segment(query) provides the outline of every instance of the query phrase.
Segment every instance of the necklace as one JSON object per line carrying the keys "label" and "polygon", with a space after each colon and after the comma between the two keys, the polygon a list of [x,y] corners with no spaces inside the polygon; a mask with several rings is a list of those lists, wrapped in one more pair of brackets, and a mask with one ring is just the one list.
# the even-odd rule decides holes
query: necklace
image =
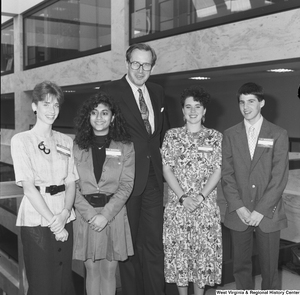
{"label": "necklace", "polygon": [[106,134],[105,136],[96,136],[95,139],[95,146],[98,150],[102,150],[107,144],[108,143]]}

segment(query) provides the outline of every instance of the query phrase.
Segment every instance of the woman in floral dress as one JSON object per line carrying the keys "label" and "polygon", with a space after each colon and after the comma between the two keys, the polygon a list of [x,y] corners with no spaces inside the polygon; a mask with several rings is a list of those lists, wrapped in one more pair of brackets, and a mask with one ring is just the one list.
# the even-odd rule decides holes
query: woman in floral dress
{"label": "woman in floral dress", "polygon": [[192,87],[184,90],[181,96],[181,102],[185,123],[184,127],[171,129],[166,134],[162,147],[163,169],[165,179],[169,185],[168,194],[168,202],[165,209],[164,218],[164,230],[163,237],[165,257],[165,278],[168,283],[177,283],[179,295],[188,295],[188,282],[194,283],[194,294],[199,295],[204,293],[205,284],[211,286],[221,283],[222,262],[222,244],[220,211],[216,202],[217,198],[216,188],[221,176],[221,148],[222,134],[216,130],[206,128],[202,124],[210,98],[209,94],[199,87]]}

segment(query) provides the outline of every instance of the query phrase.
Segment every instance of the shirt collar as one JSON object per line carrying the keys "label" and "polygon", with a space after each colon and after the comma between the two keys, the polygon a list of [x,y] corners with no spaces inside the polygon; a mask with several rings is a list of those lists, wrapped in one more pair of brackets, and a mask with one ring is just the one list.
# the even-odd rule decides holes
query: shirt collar
{"label": "shirt collar", "polygon": [[145,84],[141,85],[143,86],[138,87],[134,84],[132,83],[128,77],[128,75],[125,76],[125,77],[127,81],[132,89],[133,93],[137,93],[138,89],[141,89],[143,93],[144,95],[145,93]]}
{"label": "shirt collar", "polygon": [[259,119],[255,124],[251,125],[248,121],[244,119],[244,122],[246,130],[248,131],[251,126],[253,126],[257,132],[257,130],[260,130],[263,120],[263,116],[261,115]]}

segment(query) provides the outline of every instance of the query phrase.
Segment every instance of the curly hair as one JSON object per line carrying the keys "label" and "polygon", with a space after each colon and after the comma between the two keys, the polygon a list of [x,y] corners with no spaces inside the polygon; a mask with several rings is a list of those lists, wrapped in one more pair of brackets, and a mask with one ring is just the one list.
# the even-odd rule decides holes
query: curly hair
{"label": "curly hair", "polygon": [[102,92],[98,92],[90,97],[84,102],[79,110],[77,115],[74,121],[76,130],[77,130],[74,141],[79,147],[81,149],[85,149],[87,150],[95,144],[95,136],[92,127],[90,123],[90,116],[92,111],[100,104],[107,106],[111,111],[114,116],[114,121],[109,127],[108,140],[112,140],[127,143],[131,142],[130,137],[128,130],[128,126],[118,106],[106,93]]}
{"label": "curly hair", "polygon": [[184,107],[185,100],[189,97],[193,97],[194,101],[196,101],[200,103],[204,108],[206,108],[210,101],[210,94],[204,90],[205,89],[197,85],[193,85],[188,88],[184,89],[182,93],[181,94],[181,100],[180,100],[182,108]]}

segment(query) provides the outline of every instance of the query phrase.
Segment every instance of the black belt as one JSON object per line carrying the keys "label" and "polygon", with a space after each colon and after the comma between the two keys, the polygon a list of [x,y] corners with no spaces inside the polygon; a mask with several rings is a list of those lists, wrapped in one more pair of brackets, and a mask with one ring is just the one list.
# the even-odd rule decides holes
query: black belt
{"label": "black belt", "polygon": [[[50,195],[54,195],[60,192],[65,191],[65,186],[64,184],[62,185],[58,185],[60,186],[54,185],[50,185],[52,186],[45,187],[45,193],[50,193]],[[35,187],[40,191],[40,187],[38,186]]]}
{"label": "black belt", "polygon": [[90,194],[84,195],[84,198],[88,201],[91,206],[96,207],[103,207],[108,203],[110,199],[113,195],[113,194],[108,195],[99,193],[94,193],[96,194]]}

